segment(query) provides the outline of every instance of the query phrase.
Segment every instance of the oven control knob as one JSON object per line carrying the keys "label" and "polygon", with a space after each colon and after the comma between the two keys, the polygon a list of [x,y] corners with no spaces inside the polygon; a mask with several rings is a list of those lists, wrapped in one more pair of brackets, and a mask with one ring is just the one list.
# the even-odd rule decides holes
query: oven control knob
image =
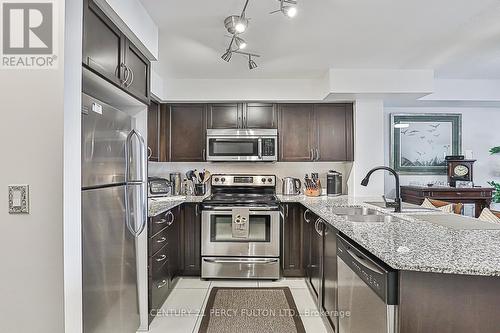
{"label": "oven control knob", "polygon": [[225,182],[226,179],[223,177],[221,178],[221,182]]}
{"label": "oven control knob", "polygon": [[215,182],[219,182],[219,178],[217,177],[215,178],[214,179]]}
{"label": "oven control knob", "polygon": [[270,184],[273,180],[272,178],[268,178],[267,180]]}
{"label": "oven control knob", "polygon": [[266,181],[265,177],[264,179],[263,177],[261,180],[262,183],[265,183]]}

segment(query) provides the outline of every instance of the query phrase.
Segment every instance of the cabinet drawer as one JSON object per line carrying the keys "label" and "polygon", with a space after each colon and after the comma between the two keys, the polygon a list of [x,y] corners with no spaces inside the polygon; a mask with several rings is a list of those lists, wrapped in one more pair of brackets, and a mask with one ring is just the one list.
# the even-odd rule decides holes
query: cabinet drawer
{"label": "cabinet drawer", "polygon": [[154,279],[160,272],[163,266],[164,265],[169,262],[168,253],[168,247],[166,244],[164,247],[160,249],[157,253],[149,258],[150,264],[150,273],[153,278]]}
{"label": "cabinet drawer", "polygon": [[487,193],[486,192],[472,191],[444,191],[442,192],[430,192],[430,197],[435,198],[439,198],[444,200],[447,199],[458,199],[463,198],[465,199],[470,198],[468,199],[483,198],[488,197]]}
{"label": "cabinet drawer", "polygon": [[156,276],[151,279],[150,302],[150,310],[160,309],[167,297],[170,291],[170,280],[169,267],[168,262],[161,265],[159,269]]}
{"label": "cabinet drawer", "polygon": [[168,245],[168,233],[170,229],[169,227],[165,227],[164,229],[154,235],[150,238],[149,239],[149,253],[152,257],[153,256],[161,249],[165,246]]}
{"label": "cabinet drawer", "polygon": [[172,225],[175,221],[175,217],[172,211],[173,210],[170,210],[166,212],[158,215],[154,217],[150,218],[149,232],[149,236],[151,237],[155,235],[160,231],[166,227]]}

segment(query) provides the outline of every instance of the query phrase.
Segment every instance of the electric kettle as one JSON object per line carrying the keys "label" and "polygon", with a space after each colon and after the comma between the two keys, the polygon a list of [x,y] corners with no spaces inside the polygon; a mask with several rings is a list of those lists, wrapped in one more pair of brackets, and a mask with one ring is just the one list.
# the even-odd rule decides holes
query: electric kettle
{"label": "electric kettle", "polygon": [[296,195],[300,194],[300,192],[302,184],[300,180],[296,178],[290,177],[284,177],[282,180],[282,194],[285,195]]}

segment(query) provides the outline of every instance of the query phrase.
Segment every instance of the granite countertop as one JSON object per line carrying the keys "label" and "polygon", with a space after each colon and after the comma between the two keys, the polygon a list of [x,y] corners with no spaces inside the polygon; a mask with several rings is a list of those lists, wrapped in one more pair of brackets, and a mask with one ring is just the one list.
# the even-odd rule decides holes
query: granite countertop
{"label": "granite countertop", "polygon": [[[394,269],[427,272],[492,276],[500,276],[500,230],[452,229],[425,220],[425,215],[445,214],[439,211],[404,213],[393,213],[391,209],[381,208],[365,203],[371,201],[381,201],[381,198],[358,198],[345,196],[335,197],[307,197],[303,195],[293,196],[278,195],[280,202],[300,203]],[[369,207],[398,218],[391,221],[371,223],[360,223],[347,221],[346,218],[332,213],[332,207]],[[154,216],[160,214],[185,202],[201,202],[206,197],[185,196],[149,199],[149,216]]]}
{"label": "granite countertop", "polygon": [[[500,230],[465,230],[448,228],[425,220],[423,212],[413,213],[393,213],[391,209],[384,209],[364,203],[367,201],[382,201],[371,198],[356,198],[344,196],[331,198],[323,196],[314,198],[302,196],[279,196],[280,202],[296,202],[302,204],[338,230],[343,233],[394,269],[430,272],[492,276],[500,276]],[[347,206],[363,206],[375,209],[398,218],[398,220],[375,223],[359,223],[346,221],[346,219],[331,212],[331,207],[345,207]],[[441,212],[430,212],[426,214],[445,214]]]}
{"label": "granite countertop", "polygon": [[198,203],[203,201],[206,196],[171,196],[169,197],[148,198],[148,217],[156,216],[165,212],[183,203]]}

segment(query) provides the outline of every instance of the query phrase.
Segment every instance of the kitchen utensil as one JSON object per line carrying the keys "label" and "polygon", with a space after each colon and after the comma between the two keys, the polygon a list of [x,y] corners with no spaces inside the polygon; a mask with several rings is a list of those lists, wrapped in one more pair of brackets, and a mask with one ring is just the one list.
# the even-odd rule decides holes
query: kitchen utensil
{"label": "kitchen utensil", "polygon": [[330,196],[338,196],[342,194],[342,174],[339,172],[332,170],[330,170],[327,174],[327,195]]}
{"label": "kitchen utensil", "polygon": [[203,183],[208,183],[209,179],[210,181],[211,173],[207,170],[206,169],[203,181]]}
{"label": "kitchen utensil", "polygon": [[170,173],[170,181],[172,189],[171,191],[172,195],[179,195],[181,194],[182,186],[181,187],[182,181],[180,172],[176,172],[174,173]]}
{"label": "kitchen utensil", "polygon": [[282,181],[282,194],[285,195],[296,195],[300,194],[300,192],[302,185],[301,181],[299,179],[291,177],[284,177]]}

